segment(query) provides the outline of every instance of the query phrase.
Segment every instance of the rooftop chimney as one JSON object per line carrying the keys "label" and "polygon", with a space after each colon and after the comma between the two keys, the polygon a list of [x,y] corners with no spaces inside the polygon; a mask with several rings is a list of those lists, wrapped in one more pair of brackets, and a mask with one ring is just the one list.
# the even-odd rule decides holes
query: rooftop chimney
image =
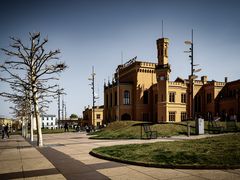
{"label": "rooftop chimney", "polygon": [[229,82],[228,81],[228,77],[225,77],[225,83]]}

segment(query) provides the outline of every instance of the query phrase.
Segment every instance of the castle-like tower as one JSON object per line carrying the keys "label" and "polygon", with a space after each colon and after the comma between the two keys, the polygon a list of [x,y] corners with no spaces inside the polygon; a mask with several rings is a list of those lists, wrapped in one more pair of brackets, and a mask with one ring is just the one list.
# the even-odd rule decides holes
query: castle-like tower
{"label": "castle-like tower", "polygon": [[158,108],[157,119],[159,121],[168,121],[168,98],[167,100],[168,96],[169,79],[169,75],[171,71],[170,66],[168,63],[168,51],[169,39],[165,38],[162,38],[157,40],[157,44],[158,60],[158,64],[156,68],[157,84],[158,97],[157,110]]}

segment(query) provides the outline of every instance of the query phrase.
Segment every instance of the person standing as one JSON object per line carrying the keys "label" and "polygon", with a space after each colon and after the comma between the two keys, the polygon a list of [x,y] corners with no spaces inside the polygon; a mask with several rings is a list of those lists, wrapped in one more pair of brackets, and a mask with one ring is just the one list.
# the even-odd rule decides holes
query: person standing
{"label": "person standing", "polygon": [[68,123],[66,122],[64,126],[64,132],[69,131],[68,127]]}
{"label": "person standing", "polygon": [[5,133],[9,139],[9,131],[8,122],[7,124],[4,128]]}

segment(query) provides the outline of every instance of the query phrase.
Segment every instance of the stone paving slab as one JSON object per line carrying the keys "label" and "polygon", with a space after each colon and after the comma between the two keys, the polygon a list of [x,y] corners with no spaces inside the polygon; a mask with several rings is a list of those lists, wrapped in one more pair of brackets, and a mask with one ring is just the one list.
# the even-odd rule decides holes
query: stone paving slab
{"label": "stone paving slab", "polygon": [[7,139],[0,140],[0,180],[11,179],[65,179],[63,175],[59,171],[34,147],[22,137],[17,135],[14,135]]}
{"label": "stone paving slab", "polygon": [[[43,135],[44,141],[44,147],[38,148],[34,147],[23,138],[20,136],[12,136],[8,139],[0,140],[0,179],[71,179],[75,180],[82,179],[92,179],[96,180],[101,179],[132,179],[136,180],[149,179],[165,179],[182,180],[223,179],[236,180],[240,179],[240,169],[226,170],[200,170],[168,169],[147,167],[135,166],[99,159],[88,154],[94,148],[102,146],[108,146],[122,144],[133,144],[148,143],[162,141],[171,141],[189,139],[185,136],[180,136],[168,138],[162,138],[151,140],[96,140],[88,139],[88,136],[84,133],[63,133],[61,134],[55,134]],[[200,136],[190,137],[194,139],[207,137],[207,135]]]}
{"label": "stone paving slab", "polygon": [[[123,144],[133,144],[148,143],[162,141],[168,141],[183,140],[188,139],[186,136],[184,136],[151,140],[95,140],[89,139],[85,134],[71,133],[65,133],[67,134],[56,135],[56,139],[60,139],[62,144],[64,144],[64,147],[54,147],[54,149],[66,154],[67,154],[75,160],[77,160],[88,166],[107,177],[111,179],[214,179],[219,176],[220,180],[223,176],[225,180],[226,179],[240,179],[239,171],[235,170],[231,172],[227,172],[223,170],[187,170],[169,169],[165,169],[145,167],[135,166],[118,163],[112,164],[108,164],[109,161],[103,160],[104,162],[97,158],[93,157],[88,154],[91,149],[102,146],[107,146]],[[197,139],[207,137],[207,135],[204,135],[199,137],[200,136],[191,137],[190,139]],[[54,139],[54,135],[51,135],[51,139]],[[47,139],[44,143],[48,143]]]}

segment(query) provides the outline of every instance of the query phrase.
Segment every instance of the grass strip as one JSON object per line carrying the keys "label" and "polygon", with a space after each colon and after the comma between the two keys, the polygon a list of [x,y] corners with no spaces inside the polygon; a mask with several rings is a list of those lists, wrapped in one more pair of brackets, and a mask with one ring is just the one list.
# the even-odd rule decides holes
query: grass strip
{"label": "grass strip", "polygon": [[214,137],[205,138],[205,139],[190,140],[169,142],[162,142],[143,144],[119,145],[118,146],[104,147],[97,148],[92,150],[92,152],[101,156],[121,161],[137,163],[141,165],[161,167],[163,166],[170,167],[190,167],[225,168],[229,168],[240,167],[240,132],[235,134],[231,134]]}

